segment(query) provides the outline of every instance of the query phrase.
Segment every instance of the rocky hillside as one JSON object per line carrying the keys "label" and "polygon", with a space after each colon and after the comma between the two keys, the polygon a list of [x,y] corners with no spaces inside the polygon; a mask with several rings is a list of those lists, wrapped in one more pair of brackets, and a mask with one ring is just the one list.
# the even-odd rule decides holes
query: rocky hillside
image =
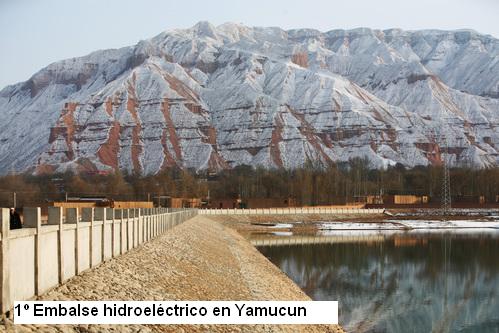
{"label": "rocky hillside", "polygon": [[408,166],[438,164],[444,158],[451,163],[485,167],[499,164],[499,40],[471,31],[418,31],[355,29],[324,32],[307,29],[253,28],[230,23],[215,27],[205,21],[189,29],[166,31],[153,38],[122,49],[98,51],[83,57],[53,63],[32,76],[28,81],[9,86],[0,91],[0,174],[12,171],[53,172],[71,169],[77,171],[108,172],[117,168],[144,174],[153,174],[168,166],[216,170],[243,164],[293,168],[312,160],[323,164],[366,156],[376,168],[398,163]]}

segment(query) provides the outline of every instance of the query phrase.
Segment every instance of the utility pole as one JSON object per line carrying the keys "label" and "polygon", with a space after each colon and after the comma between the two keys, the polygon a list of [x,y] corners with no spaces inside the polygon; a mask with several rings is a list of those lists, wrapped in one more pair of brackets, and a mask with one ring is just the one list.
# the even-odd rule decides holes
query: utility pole
{"label": "utility pole", "polygon": [[16,192],[13,192],[13,207],[16,208],[17,206],[17,196]]}

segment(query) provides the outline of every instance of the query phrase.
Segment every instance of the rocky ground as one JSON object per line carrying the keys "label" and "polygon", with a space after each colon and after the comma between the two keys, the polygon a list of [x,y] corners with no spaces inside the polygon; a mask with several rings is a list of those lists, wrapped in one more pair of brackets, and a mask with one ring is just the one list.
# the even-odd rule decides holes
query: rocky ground
{"label": "rocky ground", "polygon": [[[176,227],[165,234],[124,255],[109,261],[79,276],[73,278],[63,285],[42,296],[41,300],[287,300],[310,300],[299,288],[233,229],[213,218],[199,216]],[[195,325],[191,326],[171,325],[86,325],[72,326],[14,325],[8,318],[4,325],[0,325],[0,332],[342,332],[341,327],[320,325],[312,326],[260,325]]]}

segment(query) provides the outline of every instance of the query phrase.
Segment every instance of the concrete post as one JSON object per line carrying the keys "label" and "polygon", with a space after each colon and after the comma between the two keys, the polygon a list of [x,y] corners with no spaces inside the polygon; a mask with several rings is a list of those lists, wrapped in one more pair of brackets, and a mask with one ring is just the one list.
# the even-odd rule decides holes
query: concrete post
{"label": "concrete post", "polygon": [[124,209],[123,211],[125,219],[125,237],[126,243],[125,252],[128,252],[129,248],[130,250],[129,229],[129,217],[130,219],[129,212],[130,214],[129,209]]}
{"label": "concrete post", "polygon": [[157,210],[155,207],[153,210],[153,233],[152,238],[156,237],[157,233]]}
{"label": "concrete post", "polygon": [[140,232],[139,227],[140,229],[140,209],[138,208],[135,209],[136,225],[136,243],[135,247],[137,247],[140,243],[139,238]]}
{"label": "concrete post", "polygon": [[150,225],[150,239],[151,241],[154,237],[154,233],[155,215],[155,208],[151,208]]}
{"label": "concrete post", "polygon": [[151,208],[147,208],[146,228],[146,242],[148,242],[151,238]]}
{"label": "concrete post", "polygon": [[141,230],[141,209],[138,208],[136,211],[137,219],[137,246],[141,244],[141,238],[140,240]]}
{"label": "concrete post", "polygon": [[79,227],[79,220],[78,209],[76,208],[67,208],[66,211],[66,223],[70,224],[74,224],[76,225],[75,232],[75,246],[74,250],[75,250],[74,256],[75,260],[75,276],[78,275],[79,269],[79,258],[78,249]]}
{"label": "concrete post", "polygon": [[149,241],[151,237],[151,213],[152,209],[150,208],[148,208],[147,211],[147,234],[146,241]]}
{"label": "concrete post", "polygon": [[152,208],[150,209],[149,222],[149,239],[150,241],[153,237],[154,229],[154,208]]}
{"label": "concrete post", "polygon": [[138,218],[137,235],[137,245],[139,245],[141,244],[142,224],[142,218],[143,212],[142,214],[142,209],[139,208],[137,211]]}
{"label": "concrete post", "polygon": [[152,237],[152,208],[149,208],[148,211],[148,234],[147,241],[150,241]]}
{"label": "concrete post", "polygon": [[149,242],[152,238],[153,232],[153,208],[150,208],[149,211],[148,228],[149,229],[148,236],[148,240]]}
{"label": "concrete post", "polygon": [[105,244],[106,236],[105,238],[106,232],[106,222],[107,216],[106,218],[107,209],[105,208],[96,208],[96,216],[98,210],[99,214],[99,219],[101,219],[103,224],[102,223],[101,238],[101,263],[105,261]]}
{"label": "concrete post", "polygon": [[145,214],[144,221],[144,242],[146,242],[148,241],[149,225],[149,208],[145,208],[147,209],[144,209]]}
{"label": "concrete post", "polygon": [[124,215],[124,210],[122,209],[120,209],[120,254],[122,255],[124,252],[124,237],[123,233]]}
{"label": "concrete post", "polygon": [[156,218],[156,209],[154,208],[152,208],[151,219],[151,238],[152,240],[155,236],[155,232]]}
{"label": "concrete post", "polygon": [[160,233],[160,215],[159,208],[157,208],[156,211],[156,231],[155,236],[158,236]]}
{"label": "concrete post", "polygon": [[35,282],[34,280],[35,288],[35,295],[39,296],[41,292],[40,287],[40,276],[39,272],[41,265],[40,247],[41,247],[40,241],[41,229],[41,208],[37,207],[35,208],[29,207],[25,207],[23,211],[24,215],[24,227],[31,228],[36,228],[35,241],[35,265],[34,269],[35,275]]}
{"label": "concrete post", "polygon": [[58,280],[59,284],[62,284],[64,280],[64,264],[63,241],[63,207],[48,207],[48,225],[59,225],[57,237],[58,267]]}
{"label": "concrete post", "polygon": [[109,214],[108,218],[112,219],[111,230],[111,258],[114,258],[115,256],[115,215],[115,209],[110,209],[110,216]]}
{"label": "concrete post", "polygon": [[146,226],[147,222],[147,209],[143,208],[140,211],[142,221],[141,230],[142,235],[141,236],[141,242],[144,243],[146,242],[147,232]]}
{"label": "concrete post", "polygon": [[132,241],[131,248],[135,248],[135,244],[136,228],[136,218],[135,209],[133,208],[129,211],[131,211],[132,219]]}
{"label": "concrete post", "polygon": [[147,240],[147,209],[145,208],[144,207],[141,211],[142,215],[143,213],[142,220],[142,241],[144,244]]}
{"label": "concrete post", "polygon": [[3,314],[7,313],[10,309],[11,302],[10,295],[10,286],[9,263],[9,244],[10,222],[10,214],[9,209],[5,208],[0,208],[0,217],[1,235],[0,258],[1,262],[0,279],[1,283],[0,290],[0,303],[1,313]]}
{"label": "concrete post", "polygon": [[[130,242],[130,213],[132,212],[131,209],[126,209],[127,218],[126,229],[127,247],[127,252],[130,251],[131,247]],[[132,218],[132,224],[133,222],[133,216]]]}
{"label": "concrete post", "polygon": [[135,225],[134,230],[134,241],[133,246],[134,248],[138,246],[139,242],[139,210],[138,208],[134,208]]}
{"label": "concrete post", "polygon": [[138,243],[139,245],[144,242],[143,241],[144,231],[143,233],[144,221],[144,210],[143,208],[139,208],[138,211]]}
{"label": "concrete post", "polygon": [[89,266],[90,268],[94,267],[93,262],[93,240],[94,220],[94,208],[83,208],[82,211],[82,221],[86,222],[90,222],[89,239]]}
{"label": "concrete post", "polygon": [[147,234],[148,230],[147,226],[148,220],[148,209],[143,209],[144,214],[143,225],[143,242],[146,242],[147,240]]}

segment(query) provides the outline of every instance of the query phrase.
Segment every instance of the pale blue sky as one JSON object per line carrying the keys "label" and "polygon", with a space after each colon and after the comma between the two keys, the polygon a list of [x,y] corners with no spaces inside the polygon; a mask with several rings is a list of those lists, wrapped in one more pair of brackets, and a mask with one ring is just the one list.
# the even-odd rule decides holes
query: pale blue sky
{"label": "pale blue sky", "polygon": [[412,1],[394,0],[312,0],[302,1],[254,0],[248,1],[226,0],[195,1],[191,0],[142,0],[138,1],[124,0],[0,0],[0,89],[6,85],[26,80],[37,71],[52,62],[66,58],[85,55],[98,49],[115,48],[134,44],[141,39],[152,37],[167,29],[189,27],[201,20],[206,20],[216,25],[230,21],[253,26],[278,26],[284,28],[313,28],[325,31],[333,29],[356,27],[418,29],[456,29],[467,28],[499,37],[499,0],[416,0]]}

